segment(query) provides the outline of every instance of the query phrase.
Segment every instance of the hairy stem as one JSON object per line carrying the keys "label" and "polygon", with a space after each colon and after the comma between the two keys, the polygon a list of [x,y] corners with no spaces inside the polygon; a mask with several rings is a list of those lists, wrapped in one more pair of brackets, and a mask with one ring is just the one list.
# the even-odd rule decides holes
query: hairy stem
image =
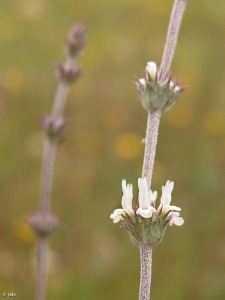
{"label": "hairy stem", "polygon": [[52,186],[53,173],[55,156],[56,150],[56,143],[48,139],[46,139],[44,147],[43,161],[42,172],[41,181],[42,179],[41,186],[40,209],[48,210],[50,207],[51,196]]}
{"label": "hairy stem", "polygon": [[47,277],[47,260],[48,244],[48,240],[46,239],[40,239],[38,240],[37,249],[37,274],[36,291],[36,295],[35,300],[41,300],[45,299],[46,295]]}
{"label": "hairy stem", "polygon": [[67,96],[68,96],[69,88],[68,84],[61,82],[63,83],[60,83],[57,89],[57,94],[56,92],[55,100],[53,105],[52,114],[54,118],[57,118],[61,116],[64,108]]}
{"label": "hairy stem", "polygon": [[[174,54],[177,42],[180,27],[185,8],[188,0],[175,0],[171,14],[168,30],[166,42],[162,58],[160,69],[160,73],[159,78],[161,82],[165,81],[169,72]],[[155,157],[159,126],[160,122],[161,112],[159,109],[154,111],[149,111],[148,113],[146,134],[145,143],[145,149],[143,165],[142,173],[142,177],[146,177],[147,181],[151,187],[152,176]],[[139,296],[139,300],[149,300],[150,298],[151,277],[152,261],[152,248],[153,247],[141,244],[140,246],[141,266],[141,272]]]}
{"label": "hairy stem", "polygon": [[[41,179],[41,187],[40,206],[40,210],[44,213],[50,210],[51,202],[52,186],[54,167],[55,157],[57,145],[57,142],[48,138],[47,138],[45,142],[44,149],[42,170]],[[46,265],[47,257],[47,247],[48,243],[47,238],[43,237],[43,238],[40,237],[37,242],[37,271],[36,294],[36,300],[44,300],[46,295],[47,273],[47,263]],[[60,82],[57,89],[53,105],[52,111],[52,115],[55,120],[62,117],[63,111],[65,104],[66,99],[68,95],[69,89],[69,85],[63,82]],[[69,57],[66,62],[68,65],[73,63]]]}
{"label": "hairy stem", "polygon": [[[54,140],[47,138],[44,147],[43,161],[41,181],[41,197],[40,201],[42,209],[47,209],[50,207],[52,187],[52,183],[54,167],[55,156],[57,144]],[[68,94],[69,90],[69,85],[63,82],[60,82],[57,88],[56,94],[54,100],[52,111],[52,115],[55,120],[62,117],[63,111]],[[68,66],[74,63],[69,57],[66,62]]]}
{"label": "hairy stem", "polygon": [[[170,69],[171,63],[173,58],[178,37],[179,30],[186,5],[188,0],[175,0],[171,14],[167,35],[166,43],[164,49],[163,55],[160,68],[160,80],[163,81],[165,80]],[[142,177],[146,177],[151,186],[152,175],[154,163],[156,148],[158,133],[160,118],[161,114],[160,111],[154,111],[152,112],[148,112],[147,128],[146,133],[145,144],[145,151],[143,165]]]}
{"label": "hairy stem", "polygon": [[141,267],[140,274],[141,278],[140,283],[139,296],[139,300],[149,300],[150,298],[151,279],[152,261],[152,250],[153,250],[152,246],[142,244],[141,243],[140,248]]}
{"label": "hairy stem", "polygon": [[43,121],[42,128],[46,134],[46,139],[44,147],[42,167],[40,189],[39,210],[28,218],[28,222],[33,230],[37,238],[37,251],[36,286],[35,300],[46,300],[47,273],[48,265],[47,266],[48,250],[48,239],[52,232],[57,228],[58,220],[51,211],[51,205],[52,187],[56,150],[58,142],[62,141],[66,123],[63,117],[63,111],[69,91],[70,85],[80,76],[81,70],[77,64],[77,59],[84,49],[85,43],[85,27],[81,24],[75,24],[69,33],[65,44],[66,60],[65,62],[60,62],[56,68],[59,82],[54,99],[52,110],[52,114],[48,116]]}
{"label": "hairy stem", "polygon": [[175,50],[178,38],[179,31],[182,19],[187,3],[188,0],[175,0],[174,3],[170,18],[166,41],[162,58],[160,69],[160,79],[162,82],[165,80],[170,69]]}
{"label": "hairy stem", "polygon": [[146,177],[147,181],[151,186],[152,175],[155,157],[156,149],[158,134],[161,112],[160,110],[157,110],[153,111],[149,111],[148,114],[147,121],[147,125],[145,141],[145,149],[143,166],[142,177]]}
{"label": "hairy stem", "polygon": [[[63,112],[67,96],[68,96],[69,90],[69,86],[67,83],[63,82],[61,82],[58,86],[55,97],[52,110],[52,114],[54,118],[56,118],[61,117]],[[65,64],[68,68],[72,66],[73,66],[74,62],[72,58],[70,57],[68,57],[65,63]]]}

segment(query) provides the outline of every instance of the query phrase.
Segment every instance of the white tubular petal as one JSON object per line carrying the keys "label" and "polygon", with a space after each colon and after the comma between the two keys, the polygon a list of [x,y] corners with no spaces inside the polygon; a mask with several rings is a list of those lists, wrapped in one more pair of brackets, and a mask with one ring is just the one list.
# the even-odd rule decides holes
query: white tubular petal
{"label": "white tubular petal", "polygon": [[122,208],[129,211],[129,210],[133,211],[132,206],[133,190],[133,188],[131,184],[127,184],[126,186],[126,180],[122,180],[122,188],[123,192],[122,201],[121,200],[122,204]]}
{"label": "white tubular petal", "polygon": [[110,214],[110,218],[113,219],[115,216],[120,215],[125,211],[122,209],[115,209],[111,215]]}
{"label": "white tubular petal", "polygon": [[152,80],[155,80],[156,77],[157,67],[155,62],[148,62],[147,65],[146,70],[150,76]]}
{"label": "white tubular petal", "polygon": [[151,201],[155,202],[157,198],[157,191],[152,192],[150,189],[150,201]]}
{"label": "white tubular petal", "polygon": [[142,178],[139,178],[138,180],[139,194],[138,196],[139,206],[142,207],[144,202],[143,187],[143,185]]}
{"label": "white tubular petal", "polygon": [[172,219],[174,220],[173,221],[174,225],[178,226],[182,226],[184,223],[184,219],[181,217],[176,217]]}
{"label": "white tubular petal", "polygon": [[179,211],[181,211],[181,208],[176,206],[170,206],[170,210]]}
{"label": "white tubular petal", "polygon": [[169,223],[169,226],[172,226],[173,224],[177,226],[182,226],[184,222],[184,219],[181,217],[174,215],[176,216],[173,216]]}
{"label": "white tubular petal", "polygon": [[118,215],[113,218],[113,223],[117,223],[121,221],[122,220],[122,216],[120,215]]}
{"label": "white tubular petal", "polygon": [[147,182],[146,178],[140,178],[138,179],[139,193],[139,206],[144,209],[148,209],[148,208],[150,205],[150,196]]}
{"label": "white tubular petal", "polygon": [[167,181],[165,185],[166,186],[162,186],[162,195],[160,200],[161,204],[159,206],[157,210],[157,214],[159,215],[161,211],[162,216],[168,214],[166,218],[168,221],[169,219],[169,224],[170,226],[174,224],[178,226],[179,226],[183,225],[184,221],[183,218],[180,217],[180,213],[181,209],[180,207],[170,205],[171,199],[171,194],[173,190],[174,186],[174,182],[172,181]]}
{"label": "white tubular petal", "polygon": [[122,209],[117,209],[113,211],[113,212],[110,216],[110,217],[113,221],[113,223],[116,223],[120,221],[121,219],[122,221],[122,213],[124,213],[124,210]]}
{"label": "white tubular petal", "polygon": [[122,189],[124,195],[126,192],[126,181],[124,178],[122,181]]}
{"label": "white tubular petal", "polygon": [[162,191],[161,202],[162,203],[166,205],[169,205],[171,201],[171,194],[173,190],[174,186],[174,182],[167,181],[165,186],[162,187]]}
{"label": "white tubular petal", "polygon": [[136,212],[136,213],[140,215],[144,218],[150,218],[155,210],[153,207],[149,207],[148,209],[143,209],[140,207],[139,207]]}
{"label": "white tubular petal", "polygon": [[143,183],[144,199],[146,207],[147,206],[149,206],[150,200],[150,196],[149,189],[148,185],[147,180],[145,177],[142,181]]}

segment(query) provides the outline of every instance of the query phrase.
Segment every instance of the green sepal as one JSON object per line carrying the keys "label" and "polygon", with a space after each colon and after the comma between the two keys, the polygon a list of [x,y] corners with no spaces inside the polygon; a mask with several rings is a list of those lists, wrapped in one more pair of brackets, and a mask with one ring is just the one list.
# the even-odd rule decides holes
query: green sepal
{"label": "green sepal", "polygon": [[159,216],[154,220],[151,218],[144,218],[138,215],[133,216],[135,217],[125,216],[122,222],[122,226],[127,230],[134,245],[139,246],[140,243],[143,243],[147,245],[151,245],[151,246],[159,244],[163,237],[165,231],[168,224],[168,220]]}

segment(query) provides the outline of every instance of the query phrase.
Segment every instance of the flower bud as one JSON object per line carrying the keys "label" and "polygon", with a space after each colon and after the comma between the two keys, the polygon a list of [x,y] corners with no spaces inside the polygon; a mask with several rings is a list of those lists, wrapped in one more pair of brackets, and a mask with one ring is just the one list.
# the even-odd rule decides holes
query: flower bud
{"label": "flower bud", "polygon": [[85,45],[85,27],[81,24],[78,24],[74,25],[69,34],[66,44],[66,52],[69,57],[75,58],[79,56],[83,50]]}
{"label": "flower bud", "polygon": [[139,79],[140,86],[141,85],[142,85],[144,89],[145,87],[146,89],[146,82],[144,78],[143,78]]}
{"label": "flower bud", "polygon": [[67,125],[67,121],[63,117],[59,117],[56,119],[53,118],[53,116],[45,116],[42,121],[42,128],[50,140],[56,140],[60,142],[64,139],[64,137]]}
{"label": "flower bud", "polygon": [[158,72],[156,64],[153,62],[148,62],[146,67],[145,78],[138,79],[135,81],[140,100],[144,108],[151,111],[156,110],[161,110],[161,112],[165,112],[171,108],[176,101],[179,95],[184,89],[178,86],[179,82],[178,80],[172,80],[169,74],[164,82],[160,81],[157,76]]}
{"label": "flower bud", "polygon": [[77,65],[71,65],[66,63],[60,62],[57,66],[57,75],[58,79],[67,84],[70,84],[74,82],[81,74],[81,70],[79,66]]}
{"label": "flower bud", "polygon": [[152,81],[153,79],[153,82],[156,78],[157,71],[157,67],[155,62],[148,62],[147,65],[146,70],[148,73]]}

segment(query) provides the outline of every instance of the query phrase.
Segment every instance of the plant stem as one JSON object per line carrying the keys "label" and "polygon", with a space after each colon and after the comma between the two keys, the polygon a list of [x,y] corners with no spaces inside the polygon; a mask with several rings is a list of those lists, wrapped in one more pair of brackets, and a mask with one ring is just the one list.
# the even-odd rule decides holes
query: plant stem
{"label": "plant stem", "polygon": [[68,84],[61,82],[58,87],[57,89],[57,93],[56,94],[54,103],[52,111],[52,114],[54,118],[60,117],[64,108],[66,99],[69,91],[69,87]]}
{"label": "plant stem", "polygon": [[151,279],[152,259],[152,253],[153,247],[148,245],[142,244],[140,246],[141,270],[140,271],[141,280],[140,283],[139,296],[139,300],[149,300],[150,298]]}
{"label": "plant stem", "polygon": [[48,244],[48,240],[42,238],[38,240],[37,247],[37,274],[36,291],[36,295],[35,299],[37,300],[41,300],[45,299],[46,295],[47,277],[47,258]]}
{"label": "plant stem", "polygon": [[155,157],[156,149],[158,134],[161,112],[160,110],[157,110],[153,111],[149,111],[148,114],[147,121],[147,125],[145,141],[145,150],[143,166],[142,177],[146,177],[147,181],[148,182],[149,182],[151,187],[151,185],[152,175]]}
{"label": "plant stem", "polygon": [[[53,105],[52,111],[52,115],[54,118],[58,118],[61,117],[63,112],[67,96],[68,96],[69,90],[69,86],[68,84],[64,82],[60,82],[57,89]],[[74,62],[72,58],[71,57],[67,57],[67,59],[65,63],[65,64],[69,69],[72,65],[73,67]]]}
{"label": "plant stem", "polygon": [[179,31],[182,19],[188,0],[175,0],[174,3],[171,14],[170,19],[167,35],[166,41],[162,58],[160,69],[160,79],[162,82],[165,80],[170,69],[175,50],[178,38]]}
{"label": "plant stem", "polygon": [[40,209],[45,211],[50,209],[51,196],[52,188],[53,171],[56,151],[56,146],[55,142],[50,140],[51,139],[46,139],[44,147],[43,161],[42,172],[41,181],[42,179],[41,186]]}
{"label": "plant stem", "polygon": [[[41,181],[41,188],[40,209],[49,209],[50,207],[52,188],[52,183],[55,157],[57,144],[56,142],[47,138],[44,147],[43,161]],[[58,118],[62,117],[63,111],[68,94],[69,90],[69,85],[63,82],[60,82],[57,88],[56,94],[54,100],[52,112],[53,119],[57,120]],[[66,62],[67,65],[73,64],[73,62],[69,57]]]}
{"label": "plant stem", "polygon": [[[47,138],[45,142],[44,149],[42,170],[41,179],[41,184],[40,209],[44,214],[50,210],[51,203],[52,185],[54,168],[55,156],[56,152],[57,142],[48,138]],[[46,297],[47,273],[47,269],[48,241],[47,237],[39,237],[37,241],[37,271],[36,294],[36,300],[44,300]],[[68,95],[69,89],[69,85],[63,82],[60,82],[57,89],[53,105],[52,112],[53,119],[56,120],[62,117],[63,111],[65,104],[66,99]],[[69,57],[65,63],[70,66],[73,62]]]}
{"label": "plant stem", "polygon": [[[188,0],[175,0],[171,14],[167,35],[166,41],[162,58],[160,69],[160,73],[159,78],[161,82],[165,81],[168,75],[170,69],[176,46],[180,27],[185,8]],[[159,126],[160,122],[161,112],[160,110],[148,111],[147,124],[145,143],[145,149],[143,165],[142,173],[142,177],[146,177],[147,181],[151,187],[152,176],[155,157]],[[150,298],[151,277],[152,261],[152,246],[142,244],[139,246],[140,250],[141,264],[139,300],[149,300]]]}

